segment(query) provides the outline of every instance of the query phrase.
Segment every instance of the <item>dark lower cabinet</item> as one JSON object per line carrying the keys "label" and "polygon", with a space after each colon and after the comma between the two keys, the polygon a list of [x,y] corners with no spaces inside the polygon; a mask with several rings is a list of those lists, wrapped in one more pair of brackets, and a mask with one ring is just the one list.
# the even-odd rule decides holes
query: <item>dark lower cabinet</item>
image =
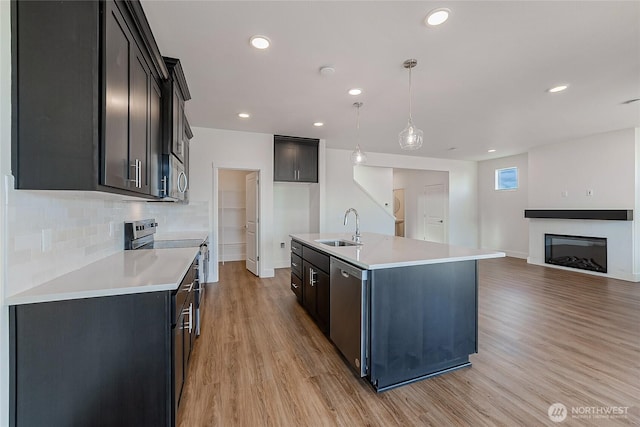
{"label": "dark lower cabinet", "polygon": [[[323,332],[329,336],[330,316],[330,286],[329,263],[330,259],[329,255],[303,245],[299,242],[293,240],[291,243],[292,250],[291,259],[291,287],[298,300]],[[296,267],[299,262],[301,267]]]}
{"label": "dark lower cabinet", "polygon": [[10,426],[173,426],[171,394],[171,323],[170,318],[171,292],[149,293],[10,306]]}
{"label": "dark lower cabinet", "polygon": [[24,426],[133,426],[140,427],[175,426],[181,394],[187,377],[189,362],[195,340],[195,324],[194,299],[197,270],[194,263],[184,277],[177,291],[165,291],[10,306],[10,395],[9,425],[13,427]]}

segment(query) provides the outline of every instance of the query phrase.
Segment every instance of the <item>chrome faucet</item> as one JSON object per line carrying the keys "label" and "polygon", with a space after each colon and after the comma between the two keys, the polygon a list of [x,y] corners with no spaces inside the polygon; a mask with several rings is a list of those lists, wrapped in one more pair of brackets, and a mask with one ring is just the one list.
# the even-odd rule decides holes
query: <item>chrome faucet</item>
{"label": "chrome faucet", "polygon": [[344,225],[347,225],[348,221],[348,214],[352,211],[355,215],[356,220],[355,229],[355,235],[352,236],[352,240],[356,242],[356,243],[360,243],[360,239],[359,222],[359,215],[356,209],[352,208],[350,208],[345,212],[344,219]]}

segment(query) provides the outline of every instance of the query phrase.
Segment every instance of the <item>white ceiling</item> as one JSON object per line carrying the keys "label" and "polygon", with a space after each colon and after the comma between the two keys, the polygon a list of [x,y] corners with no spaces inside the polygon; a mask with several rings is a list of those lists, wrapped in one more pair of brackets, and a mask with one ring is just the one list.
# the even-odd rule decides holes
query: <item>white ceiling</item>
{"label": "white ceiling", "polygon": [[[361,101],[360,143],[365,151],[472,160],[494,158],[524,152],[531,147],[618,129],[640,126],[640,102],[621,104],[627,100],[640,97],[640,1],[468,1],[464,2],[388,1],[227,1],[143,1],[143,6],[162,54],[180,59],[193,97],[186,107],[191,126],[324,138],[330,148],[354,149],[356,136],[356,101]],[[425,145],[418,151],[404,152],[398,147],[397,135],[405,127],[408,115],[408,73],[401,63],[415,57],[419,64],[413,71],[413,123],[424,131]],[[430,10],[445,6],[453,10],[450,19],[439,27],[426,27],[422,21]],[[265,52],[250,48],[248,40],[254,34],[268,35],[273,45]],[[559,83],[569,83],[568,91],[550,95],[545,90]],[[337,71],[330,77],[319,74],[320,66],[331,65]],[[361,87],[364,93],[356,98],[347,94],[348,88]],[[241,111],[251,112],[252,118],[243,120],[236,116]],[[323,129],[311,126],[314,121],[325,122]]]}

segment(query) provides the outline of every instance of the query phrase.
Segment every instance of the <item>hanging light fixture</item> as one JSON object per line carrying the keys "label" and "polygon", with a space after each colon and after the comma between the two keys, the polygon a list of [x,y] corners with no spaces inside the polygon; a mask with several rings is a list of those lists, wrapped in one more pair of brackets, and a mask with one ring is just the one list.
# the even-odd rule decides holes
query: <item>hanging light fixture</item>
{"label": "hanging light fixture", "polygon": [[352,105],[357,108],[357,118],[356,127],[357,131],[356,138],[356,148],[351,155],[351,160],[354,165],[360,165],[366,163],[367,158],[365,153],[361,149],[359,143],[359,116],[360,107],[364,104],[361,102],[356,102]]}
{"label": "hanging light fixture", "polygon": [[407,150],[412,150],[419,149],[423,143],[423,131],[414,126],[412,122],[411,97],[411,69],[417,66],[417,59],[409,59],[403,62],[403,66],[409,70],[409,117],[407,125],[399,134],[399,143],[402,149]]}

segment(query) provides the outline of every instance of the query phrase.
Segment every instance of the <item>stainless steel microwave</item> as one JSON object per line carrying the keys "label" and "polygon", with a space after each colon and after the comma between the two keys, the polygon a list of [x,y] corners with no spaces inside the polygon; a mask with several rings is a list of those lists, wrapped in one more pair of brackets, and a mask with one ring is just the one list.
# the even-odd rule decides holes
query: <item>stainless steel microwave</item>
{"label": "stainless steel microwave", "polygon": [[183,163],[173,155],[163,155],[163,166],[162,189],[162,194],[165,200],[183,202],[187,201],[188,180]]}

